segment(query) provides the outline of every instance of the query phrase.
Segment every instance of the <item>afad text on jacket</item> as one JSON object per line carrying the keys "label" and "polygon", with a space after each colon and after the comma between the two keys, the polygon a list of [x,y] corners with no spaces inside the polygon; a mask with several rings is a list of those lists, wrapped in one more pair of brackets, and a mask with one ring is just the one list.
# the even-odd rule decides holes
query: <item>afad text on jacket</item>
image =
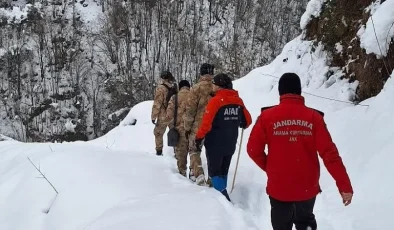
{"label": "afad text on jacket", "polygon": [[239,133],[239,128],[245,128],[249,127],[252,121],[250,113],[246,108],[242,100],[239,96],[237,91],[230,89],[221,89],[216,92],[215,96],[211,99],[206,107],[201,124],[196,135],[196,139],[201,139],[205,138],[204,143],[207,150],[208,148],[210,153],[224,156],[234,154]]}

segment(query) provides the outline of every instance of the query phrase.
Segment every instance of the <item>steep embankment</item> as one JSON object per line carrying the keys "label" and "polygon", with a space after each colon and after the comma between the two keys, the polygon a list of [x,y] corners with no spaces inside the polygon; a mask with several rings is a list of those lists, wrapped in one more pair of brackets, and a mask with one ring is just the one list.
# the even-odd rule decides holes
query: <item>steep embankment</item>
{"label": "steep embankment", "polygon": [[332,58],[330,66],[341,68],[345,76],[352,82],[356,81],[359,83],[356,101],[364,100],[378,94],[394,69],[394,44],[393,40],[394,36],[394,0],[337,0],[333,1],[319,0],[314,0],[310,2],[307,10],[311,13],[305,15],[301,22],[301,28],[305,30],[305,39],[320,42],[329,53]]}

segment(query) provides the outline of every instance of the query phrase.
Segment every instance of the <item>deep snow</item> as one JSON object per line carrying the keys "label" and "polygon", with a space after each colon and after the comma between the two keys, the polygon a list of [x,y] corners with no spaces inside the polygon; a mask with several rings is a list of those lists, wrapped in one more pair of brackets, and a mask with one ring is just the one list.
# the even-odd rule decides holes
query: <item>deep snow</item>
{"label": "deep snow", "polygon": [[[234,192],[230,195],[234,202],[234,206],[227,203],[223,196],[211,188],[196,186],[178,175],[172,148],[165,147],[165,157],[154,156],[153,125],[149,118],[152,101],[137,104],[121,124],[105,136],[87,143],[80,142],[61,144],[24,144],[14,141],[4,141],[0,143],[1,158],[0,165],[0,202],[1,208],[0,223],[3,229],[90,229],[265,229],[271,229],[269,218],[270,209],[265,190],[266,176],[250,159],[245,152],[246,141],[251,129],[246,130]],[[390,211],[394,204],[391,181],[394,169],[388,165],[393,159],[391,152],[394,146],[390,140],[394,134],[391,128],[394,106],[389,101],[394,95],[394,82],[390,78],[381,94],[362,103],[370,106],[357,106],[350,103],[333,101],[305,94],[307,104],[325,112],[327,124],[340,151],[353,183],[355,194],[353,203],[348,207],[343,206],[334,182],[323,166],[321,183],[323,192],[317,199],[316,213],[320,230],[387,230],[392,229],[389,223]],[[301,77],[305,92],[340,100],[350,96],[346,89],[354,86],[336,78],[328,86],[322,81],[328,69],[323,67],[325,62],[306,58],[297,60],[299,52],[295,47],[308,47],[308,43],[296,40],[286,46],[283,53],[271,65],[254,70],[246,77],[235,82],[234,87],[239,91],[255,120],[261,107],[278,103],[277,82],[276,77],[286,71],[296,71]],[[47,214],[56,193],[31,165],[27,156],[37,165],[60,192]],[[230,171],[228,186],[230,190],[236,161],[235,156]],[[320,57],[324,57],[324,52],[318,51]],[[312,78],[306,73],[314,73]],[[203,152],[204,167],[206,162]]]}
{"label": "deep snow", "polygon": [[[270,222],[270,206],[265,192],[266,176],[247,156],[245,148],[251,128],[245,131],[235,189],[231,195],[234,205],[230,205],[223,196],[211,188],[195,186],[178,174],[172,148],[165,147],[163,157],[154,156],[154,146],[153,125],[150,120],[152,101],[147,101],[134,106],[122,123],[106,135],[93,141],[58,144],[49,143],[39,144],[25,144],[11,140],[0,141],[0,229],[58,230],[149,229],[258,229],[267,230],[272,229]],[[334,181],[322,164],[321,186],[324,192],[318,196],[315,210],[320,230],[391,230],[391,210],[394,205],[393,181],[394,169],[391,165],[394,158],[393,126],[394,106],[391,102],[394,95],[394,80],[390,77],[380,95],[355,105],[349,101],[354,98],[358,82],[350,83],[346,80],[341,80],[341,70],[326,67],[330,59],[321,46],[313,47],[313,43],[303,41],[298,37],[285,46],[282,53],[270,65],[255,69],[245,77],[234,82],[234,88],[238,90],[253,118],[253,123],[259,114],[260,108],[278,103],[277,80],[284,72],[293,71],[300,75],[307,105],[325,112],[325,120],[349,173],[355,192],[353,203],[348,207],[344,207]],[[42,171],[55,187],[59,194],[44,180],[29,161],[28,156]],[[228,188],[230,189],[236,162],[235,155],[230,171]],[[206,166],[206,160],[203,153],[203,165]]]}
{"label": "deep snow", "polygon": [[387,0],[380,4],[380,1],[375,2],[366,10],[369,10],[371,15],[366,24],[366,25],[361,27],[357,34],[360,39],[360,46],[365,49],[367,54],[373,53],[381,58],[387,55],[392,38],[394,38],[394,0]]}

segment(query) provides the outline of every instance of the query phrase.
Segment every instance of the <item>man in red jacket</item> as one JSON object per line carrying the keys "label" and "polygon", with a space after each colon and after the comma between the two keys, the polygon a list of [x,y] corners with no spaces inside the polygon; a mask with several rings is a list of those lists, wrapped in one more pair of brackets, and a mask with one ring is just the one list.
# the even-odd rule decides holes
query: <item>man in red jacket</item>
{"label": "man in red jacket", "polygon": [[240,127],[244,129],[248,128],[252,124],[251,116],[238,94],[238,92],[232,89],[232,80],[225,74],[218,74],[213,79],[213,89],[215,96],[209,100],[199,128],[197,132],[195,141],[197,148],[201,151],[203,138],[206,150],[206,154],[208,166],[208,174],[212,181],[213,187],[220,192],[230,201],[227,190],[227,177],[232,157],[235,151]]}
{"label": "man in red jacket", "polygon": [[[324,113],[305,106],[304,99],[301,95],[301,85],[299,77],[293,73],[286,73],[280,78],[279,83],[280,105],[262,108],[261,113],[251,132],[247,146],[247,151],[252,160],[267,174],[268,180],[266,189],[270,199],[271,207],[271,221],[274,230],[291,230],[294,223],[297,230],[317,229],[317,223],[313,212],[316,196],[321,192],[319,183],[320,171],[317,151],[328,171],[335,180],[345,207],[351,203],[353,190],[349,177],[336,147],[332,140],[323,118]],[[268,145],[268,155],[265,154],[265,145]]]}

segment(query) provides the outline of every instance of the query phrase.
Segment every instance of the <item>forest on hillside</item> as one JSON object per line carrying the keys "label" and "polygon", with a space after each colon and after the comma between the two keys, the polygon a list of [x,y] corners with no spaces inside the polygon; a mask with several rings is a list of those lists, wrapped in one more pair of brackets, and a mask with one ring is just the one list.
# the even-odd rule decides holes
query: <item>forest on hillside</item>
{"label": "forest on hillside", "polygon": [[198,68],[201,63],[208,62],[215,64],[216,70],[226,72],[234,79],[240,78],[256,67],[269,63],[281,50],[285,44],[300,33],[299,20],[307,4],[308,0],[196,0],[192,1],[144,0],[122,1],[114,0],[4,0],[0,4],[0,114],[1,118],[0,133],[21,141],[31,142],[89,140],[101,136],[116,126],[132,106],[142,101],[151,99],[161,71],[169,69],[178,80],[187,79],[194,83],[198,77]]}

